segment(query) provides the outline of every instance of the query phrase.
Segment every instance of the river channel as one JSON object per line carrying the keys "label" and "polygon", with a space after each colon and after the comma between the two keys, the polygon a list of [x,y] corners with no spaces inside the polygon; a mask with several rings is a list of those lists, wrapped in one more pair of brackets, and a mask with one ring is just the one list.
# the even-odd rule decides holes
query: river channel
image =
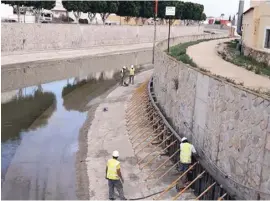
{"label": "river channel", "polygon": [[73,200],[78,199],[78,191],[77,180],[81,173],[76,168],[76,158],[80,149],[79,136],[83,125],[88,117],[88,112],[98,104],[98,100],[91,104],[91,101],[100,99],[117,84],[117,74],[112,71],[92,74],[81,78],[77,77],[29,87],[2,93],[2,112],[1,157],[2,165],[1,167],[2,199],[66,199]]}

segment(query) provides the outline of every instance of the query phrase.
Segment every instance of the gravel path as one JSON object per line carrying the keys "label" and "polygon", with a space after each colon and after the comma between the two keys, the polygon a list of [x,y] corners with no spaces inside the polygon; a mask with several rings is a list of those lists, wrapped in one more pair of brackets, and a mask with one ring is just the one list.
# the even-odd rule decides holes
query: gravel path
{"label": "gravel path", "polygon": [[194,61],[199,67],[209,70],[211,73],[225,77],[231,78],[237,82],[243,82],[246,87],[253,89],[258,89],[260,88],[266,90],[270,90],[270,79],[266,77],[256,74],[241,67],[239,67],[233,64],[223,60],[216,52],[216,47],[219,43],[226,42],[232,39],[220,39],[218,40],[214,40],[206,42],[199,43],[198,45],[190,46],[187,51],[187,53]]}

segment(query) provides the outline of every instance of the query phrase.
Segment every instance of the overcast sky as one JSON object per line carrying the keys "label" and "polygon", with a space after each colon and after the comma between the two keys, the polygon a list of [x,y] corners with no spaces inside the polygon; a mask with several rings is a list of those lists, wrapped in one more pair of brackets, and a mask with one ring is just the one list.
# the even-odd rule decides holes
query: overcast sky
{"label": "overcast sky", "polygon": [[[204,5],[205,12],[207,16],[210,16],[219,17],[223,12],[227,18],[229,15],[233,15],[237,13],[238,11],[239,0],[183,0],[185,1],[189,1],[199,3]],[[250,0],[245,0],[245,8],[244,10],[248,9],[250,5]]]}

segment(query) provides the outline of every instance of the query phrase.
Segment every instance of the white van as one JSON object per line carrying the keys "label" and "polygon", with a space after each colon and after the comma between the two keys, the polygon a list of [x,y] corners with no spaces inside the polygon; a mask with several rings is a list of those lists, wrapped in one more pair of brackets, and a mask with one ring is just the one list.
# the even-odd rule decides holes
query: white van
{"label": "white van", "polygon": [[39,22],[42,23],[48,23],[52,22],[53,15],[52,11],[43,10],[43,12],[42,10],[39,18]]}

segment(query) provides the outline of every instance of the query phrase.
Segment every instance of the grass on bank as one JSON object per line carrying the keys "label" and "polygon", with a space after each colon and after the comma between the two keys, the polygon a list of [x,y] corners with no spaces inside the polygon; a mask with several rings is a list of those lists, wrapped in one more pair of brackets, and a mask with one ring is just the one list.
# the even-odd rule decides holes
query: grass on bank
{"label": "grass on bank", "polygon": [[172,46],[170,49],[169,55],[170,55],[178,60],[184,62],[182,63],[188,64],[194,67],[198,67],[196,63],[186,54],[187,48],[190,46],[195,45],[199,43],[211,40],[212,39],[203,39],[201,40],[193,41],[179,44],[175,46]]}
{"label": "grass on bank", "polygon": [[236,40],[231,40],[233,41],[225,42],[229,56],[223,56],[222,55],[223,59],[236,65],[244,68],[250,71],[254,71],[257,74],[263,74],[269,76],[270,76],[270,66],[269,66],[265,63],[256,61],[256,60],[249,56],[245,56],[241,54],[240,54],[239,50],[236,49],[238,41]]}

